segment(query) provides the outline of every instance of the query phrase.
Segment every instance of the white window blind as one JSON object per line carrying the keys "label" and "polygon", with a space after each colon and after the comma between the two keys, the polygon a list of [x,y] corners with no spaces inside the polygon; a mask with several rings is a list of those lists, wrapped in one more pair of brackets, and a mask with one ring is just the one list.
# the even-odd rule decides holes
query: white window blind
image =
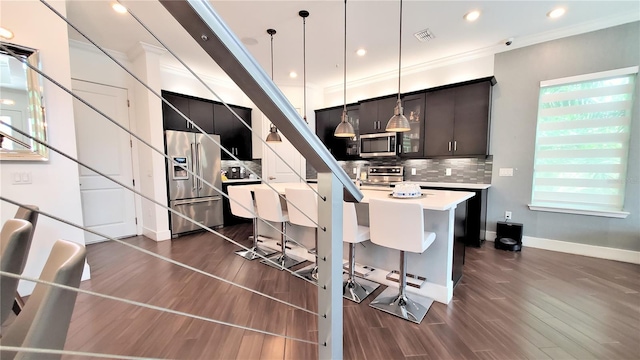
{"label": "white window blind", "polygon": [[537,124],[531,207],[552,208],[592,212],[621,212],[623,207],[633,99],[638,67],[634,67],[600,73],[541,82]]}

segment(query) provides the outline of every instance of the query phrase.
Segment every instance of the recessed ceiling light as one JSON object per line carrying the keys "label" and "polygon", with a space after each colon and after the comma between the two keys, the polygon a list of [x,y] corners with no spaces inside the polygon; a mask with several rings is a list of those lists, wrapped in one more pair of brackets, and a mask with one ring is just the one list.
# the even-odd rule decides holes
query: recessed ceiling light
{"label": "recessed ceiling light", "polygon": [[2,27],[0,27],[0,37],[4,38],[5,39],[12,39],[14,36],[13,32],[6,28]]}
{"label": "recessed ceiling light", "polygon": [[127,13],[127,8],[121,4],[119,3],[113,3],[112,6],[113,10],[114,10],[117,12],[122,14]]}
{"label": "recessed ceiling light", "polygon": [[556,18],[560,17],[565,14],[566,10],[565,8],[557,8],[547,13],[547,16],[550,18]]}
{"label": "recessed ceiling light", "polygon": [[478,19],[480,15],[480,11],[478,10],[473,10],[464,15],[464,19],[470,22],[472,22]]}
{"label": "recessed ceiling light", "polygon": [[296,78],[298,76],[296,72],[295,71],[291,71],[289,75],[291,78]]}
{"label": "recessed ceiling light", "polygon": [[356,53],[359,56],[364,56],[366,54],[366,50],[363,48],[361,48],[357,50]]}

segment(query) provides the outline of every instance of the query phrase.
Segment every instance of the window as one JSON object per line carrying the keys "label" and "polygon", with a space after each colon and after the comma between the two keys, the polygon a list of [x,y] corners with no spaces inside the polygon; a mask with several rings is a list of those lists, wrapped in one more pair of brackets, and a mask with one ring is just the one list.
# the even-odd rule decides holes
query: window
{"label": "window", "polygon": [[638,67],[622,69],[541,82],[540,87],[533,178],[531,210],[540,210],[617,217],[626,217],[623,207],[633,99],[633,95]]}

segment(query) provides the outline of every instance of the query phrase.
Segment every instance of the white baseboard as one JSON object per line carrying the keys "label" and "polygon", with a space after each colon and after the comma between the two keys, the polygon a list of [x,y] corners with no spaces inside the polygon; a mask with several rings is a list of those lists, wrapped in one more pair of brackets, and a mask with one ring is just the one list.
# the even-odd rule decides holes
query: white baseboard
{"label": "white baseboard", "polygon": [[81,277],[81,281],[83,281],[91,279],[90,267],[86,260],[85,261],[85,262],[82,275]]}
{"label": "white baseboard", "polygon": [[161,241],[170,240],[171,238],[171,234],[170,230],[155,231],[151,229],[144,227],[143,228],[142,235],[156,241]]}
{"label": "white baseboard", "polygon": [[[576,243],[528,236],[524,236],[522,243],[524,247],[529,247],[572,254],[624,262],[636,264],[640,264],[640,252],[622,249]],[[496,237],[496,233],[491,231],[486,231],[485,240],[493,242]]]}

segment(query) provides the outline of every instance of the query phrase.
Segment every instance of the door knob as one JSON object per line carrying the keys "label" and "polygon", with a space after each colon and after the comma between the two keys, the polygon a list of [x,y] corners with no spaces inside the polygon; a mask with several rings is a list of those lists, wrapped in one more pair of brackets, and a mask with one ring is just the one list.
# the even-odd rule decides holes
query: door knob
{"label": "door knob", "polygon": [[276,178],[277,177],[269,176],[268,179],[271,180],[275,180]]}

